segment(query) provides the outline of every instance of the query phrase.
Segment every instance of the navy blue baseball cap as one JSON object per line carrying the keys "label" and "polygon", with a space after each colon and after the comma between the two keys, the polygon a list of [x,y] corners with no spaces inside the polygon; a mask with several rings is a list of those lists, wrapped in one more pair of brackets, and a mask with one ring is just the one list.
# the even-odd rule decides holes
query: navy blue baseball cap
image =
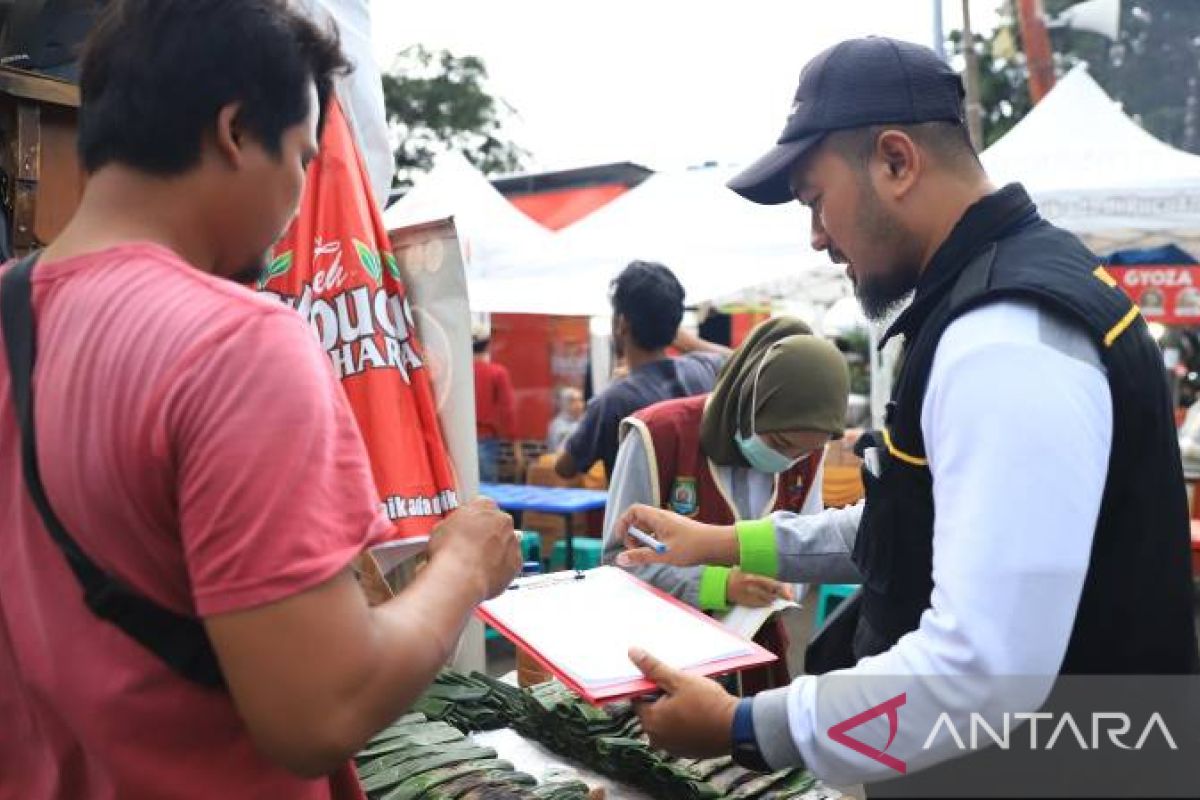
{"label": "navy blue baseball cap", "polygon": [[756,204],[780,204],[794,200],[788,178],[797,161],[832,131],[884,124],[909,124],[938,121],[964,122],[963,98],[965,94],[960,76],[930,49],[911,43],[880,37],[846,40],[820,53],[804,67],[789,117],[775,147],[727,183],[730,188]]}

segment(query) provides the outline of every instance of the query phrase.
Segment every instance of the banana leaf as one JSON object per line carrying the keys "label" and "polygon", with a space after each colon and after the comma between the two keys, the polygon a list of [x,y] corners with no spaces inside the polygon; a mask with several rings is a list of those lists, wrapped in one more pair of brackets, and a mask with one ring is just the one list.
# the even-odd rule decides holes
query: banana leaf
{"label": "banana leaf", "polygon": [[368,745],[385,742],[426,728],[432,724],[436,724],[434,720],[429,720],[421,713],[421,720],[394,723],[377,734],[368,741]]}
{"label": "banana leaf", "polygon": [[[798,800],[809,793],[818,783],[817,778],[806,770],[801,769],[789,772],[785,782],[773,788],[761,796],[758,800]],[[837,793],[831,791],[827,796],[831,798],[836,797]]]}
{"label": "banana leaf", "polygon": [[417,709],[431,719],[440,720],[450,713],[454,705],[449,701],[436,698],[425,695],[421,697],[413,704],[413,708]]}
{"label": "banana leaf", "polygon": [[409,762],[441,755],[465,755],[468,759],[489,758],[497,757],[494,749],[478,746],[465,739],[460,742],[427,746],[417,746],[384,755],[359,767],[359,777],[363,780],[384,770],[400,766]]}
{"label": "banana leaf", "polygon": [[429,754],[422,754],[406,760],[399,764],[379,771],[360,781],[366,791],[376,791],[389,788],[416,776],[443,768],[466,763],[477,762],[495,758],[496,752],[490,748],[476,748],[468,750]]}
{"label": "banana leaf", "polygon": [[431,790],[463,776],[500,770],[513,770],[512,763],[500,760],[472,762],[425,771],[404,781],[398,786],[383,796],[381,800],[420,800]]}
{"label": "banana leaf", "polygon": [[708,781],[712,776],[732,765],[732,758],[728,756],[698,761],[688,768],[697,778],[704,781]]}
{"label": "banana leaf", "polygon": [[587,800],[589,793],[589,788],[587,784],[577,780],[544,784],[533,789],[529,796],[538,800]]}
{"label": "banana leaf", "polygon": [[465,736],[459,730],[448,724],[440,723],[428,723],[418,728],[413,728],[406,732],[380,742],[359,753],[356,758],[360,763],[365,760],[414,746],[423,746],[452,743],[465,740]]}
{"label": "banana leaf", "polygon": [[711,776],[707,781],[723,794],[727,794],[743,784],[755,778],[759,774],[735,765],[731,765],[725,769]]}
{"label": "banana leaf", "polygon": [[556,680],[522,690],[480,673],[464,674],[446,670],[414,705],[412,711],[378,734],[357,757],[363,786],[370,785],[373,799],[386,795],[401,800],[499,800],[511,797],[538,800],[577,800],[582,785],[552,785],[531,790],[532,778],[521,776],[528,784],[511,780],[515,772],[480,771],[475,762],[453,761],[457,754],[474,752],[462,733],[506,725],[538,741],[556,753],[574,759],[616,779],[631,783],[657,798],[679,800],[815,800],[813,790],[823,786],[804,769],[764,776],[738,767],[727,757],[715,759],[672,759],[650,747],[631,703],[625,702],[597,708],[584,702]]}
{"label": "banana leaf", "polygon": [[403,730],[429,721],[424,714],[406,714],[385,728],[375,735],[371,736],[370,741],[380,741],[391,738],[398,730]]}
{"label": "banana leaf", "polygon": [[434,684],[425,692],[425,696],[449,701],[457,703],[477,703],[486,699],[489,693],[489,689],[458,685],[440,685]]}
{"label": "banana leaf", "polygon": [[757,800],[770,789],[784,782],[789,777],[787,772],[760,775],[740,785],[725,796],[730,800]]}
{"label": "banana leaf", "polygon": [[467,775],[450,781],[429,791],[423,800],[463,800],[482,789],[510,793],[513,798],[529,798],[530,787],[535,785],[536,781],[530,776],[524,773],[507,771],[497,771]]}

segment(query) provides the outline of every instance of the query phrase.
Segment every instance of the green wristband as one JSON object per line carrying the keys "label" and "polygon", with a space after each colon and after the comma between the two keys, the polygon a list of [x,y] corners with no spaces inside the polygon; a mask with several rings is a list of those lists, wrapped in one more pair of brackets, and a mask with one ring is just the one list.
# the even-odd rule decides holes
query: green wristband
{"label": "green wristband", "polygon": [[773,520],[765,519],[739,522],[736,526],[740,555],[740,567],[745,572],[767,577],[774,578],[778,576],[778,555]]}
{"label": "green wristband", "polygon": [[700,581],[698,600],[700,608],[707,611],[719,611],[726,610],[729,606],[727,595],[727,587],[731,568],[716,566],[706,566],[702,569]]}

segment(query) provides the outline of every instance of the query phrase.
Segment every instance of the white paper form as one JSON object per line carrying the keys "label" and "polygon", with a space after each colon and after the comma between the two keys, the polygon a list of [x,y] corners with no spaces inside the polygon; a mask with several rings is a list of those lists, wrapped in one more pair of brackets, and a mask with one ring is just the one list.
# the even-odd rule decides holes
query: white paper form
{"label": "white paper form", "polygon": [[372,548],[368,551],[375,561],[382,575],[386,576],[393,570],[402,563],[425,551],[428,546],[429,536],[417,536],[391,541]]}
{"label": "white paper form", "polygon": [[630,647],[639,646],[675,668],[687,668],[754,653],[754,648],[745,640],[655,593],[649,587],[615,567],[606,566],[580,573],[583,579],[573,579],[574,573],[558,573],[516,581],[517,587],[484,604],[483,608],[548,661],[586,687],[599,688],[641,678],[641,674],[626,656]]}

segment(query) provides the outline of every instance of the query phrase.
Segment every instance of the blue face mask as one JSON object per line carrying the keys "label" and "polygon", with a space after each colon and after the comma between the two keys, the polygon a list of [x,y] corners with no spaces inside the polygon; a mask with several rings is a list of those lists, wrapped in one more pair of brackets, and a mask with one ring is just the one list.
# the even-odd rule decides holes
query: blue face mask
{"label": "blue face mask", "polygon": [[757,409],[757,385],[768,355],[774,347],[774,344],[764,355],[754,375],[751,392],[751,431],[749,437],[743,437],[740,432],[736,433],[734,439],[741,453],[752,469],[763,473],[776,474],[784,472],[800,461],[802,457],[793,459],[769,446],[754,430],[753,409]]}
{"label": "blue face mask", "polygon": [[741,453],[753,470],[773,474],[784,472],[793,466],[799,459],[793,460],[769,446],[757,434],[747,438],[737,435],[735,439]]}

